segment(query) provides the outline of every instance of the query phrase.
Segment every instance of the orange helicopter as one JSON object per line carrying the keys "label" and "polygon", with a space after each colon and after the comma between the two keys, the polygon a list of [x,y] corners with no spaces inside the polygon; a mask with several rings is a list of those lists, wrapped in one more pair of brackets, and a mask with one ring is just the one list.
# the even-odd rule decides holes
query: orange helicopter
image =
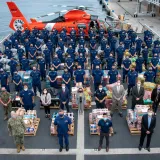
{"label": "orange helicopter", "polygon": [[[83,28],[86,35],[88,35],[88,31],[90,27],[95,27],[97,30],[101,25],[106,31],[106,28],[104,22],[99,20],[97,15],[92,15],[88,14],[85,10],[91,10],[88,8],[92,8],[93,7],[77,6],[66,6],[69,7],[75,7],[74,9],[68,10],[63,10],[59,12],[55,12],[40,16],[35,18],[30,18],[31,22],[28,22],[21,12],[17,6],[14,2],[7,2],[7,4],[11,13],[12,17],[9,27],[14,30],[19,30],[24,31],[25,28],[29,28],[27,29],[31,30],[34,28],[38,28],[36,29],[41,30],[45,28],[50,31],[54,30],[52,29],[57,29],[59,32],[65,27],[67,31],[67,34],[70,34],[71,29],[74,28],[74,30],[75,28],[77,35],[80,28]],[[59,17],[58,17],[55,19],[48,21],[39,21],[36,19],[54,15],[59,13]],[[60,14],[66,12],[63,16],[60,16]],[[55,6],[59,6],[63,7],[64,6],[58,5],[53,5]]]}

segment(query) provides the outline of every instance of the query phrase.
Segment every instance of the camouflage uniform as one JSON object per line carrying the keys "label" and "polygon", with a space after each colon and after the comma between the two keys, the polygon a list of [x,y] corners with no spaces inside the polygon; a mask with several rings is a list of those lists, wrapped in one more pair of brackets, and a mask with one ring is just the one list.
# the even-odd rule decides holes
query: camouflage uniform
{"label": "camouflage uniform", "polygon": [[[6,104],[11,98],[10,92],[9,94],[6,90],[5,92],[2,92],[0,97],[2,102]],[[3,119],[7,119],[8,117],[8,115],[11,111],[11,101],[7,106],[3,106],[4,110],[4,116],[5,118]],[[2,105],[3,105],[3,104],[2,103]]]}
{"label": "camouflage uniform", "polygon": [[17,145],[23,145],[24,143],[24,136],[25,130],[26,128],[22,118],[20,117],[15,118],[17,119],[10,118],[8,121],[8,127],[9,131],[13,137],[16,144]]}

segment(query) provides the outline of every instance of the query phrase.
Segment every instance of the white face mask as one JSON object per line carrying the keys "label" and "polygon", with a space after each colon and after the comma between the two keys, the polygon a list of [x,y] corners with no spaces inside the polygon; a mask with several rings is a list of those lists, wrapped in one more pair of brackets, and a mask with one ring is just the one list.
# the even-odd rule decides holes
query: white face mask
{"label": "white face mask", "polygon": [[48,91],[44,91],[45,95],[47,92]]}
{"label": "white face mask", "polygon": [[14,120],[17,116],[16,115],[12,115],[12,117]]}
{"label": "white face mask", "polygon": [[102,91],[102,88],[100,86],[99,90]]}
{"label": "white face mask", "polygon": [[138,83],[137,86],[140,87],[142,85]]}
{"label": "white face mask", "polygon": [[120,83],[118,81],[117,85],[120,86]]}
{"label": "white face mask", "polygon": [[152,116],[152,112],[148,112],[148,115],[151,116]]}
{"label": "white face mask", "polygon": [[62,86],[63,91],[65,88],[65,86]]}
{"label": "white face mask", "polygon": [[27,89],[29,88],[24,88],[25,91],[29,90]]}

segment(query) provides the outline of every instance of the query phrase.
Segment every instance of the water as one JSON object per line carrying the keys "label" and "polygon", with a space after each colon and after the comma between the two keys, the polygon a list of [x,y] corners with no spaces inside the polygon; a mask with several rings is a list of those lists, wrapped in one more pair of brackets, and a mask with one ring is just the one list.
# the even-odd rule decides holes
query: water
{"label": "water", "polygon": [[[53,5],[68,5],[77,6],[81,5],[86,6],[97,8],[99,9],[94,9],[94,11],[88,11],[86,12],[94,15],[98,15],[100,20],[101,18],[103,21],[107,13],[103,12],[102,11],[102,6],[100,5],[98,0],[82,0],[78,1],[74,0],[26,0],[28,1],[22,0],[14,0],[14,2],[15,2],[22,13],[26,18],[29,22],[30,18],[32,18],[37,17],[42,15],[50,13],[67,9],[71,9],[72,8],[53,7]],[[6,2],[10,0],[1,0],[0,7],[0,39],[8,34],[12,31],[9,27],[9,24],[12,18]],[[51,20],[57,17],[59,15],[54,15],[49,17],[41,19],[42,20]]]}

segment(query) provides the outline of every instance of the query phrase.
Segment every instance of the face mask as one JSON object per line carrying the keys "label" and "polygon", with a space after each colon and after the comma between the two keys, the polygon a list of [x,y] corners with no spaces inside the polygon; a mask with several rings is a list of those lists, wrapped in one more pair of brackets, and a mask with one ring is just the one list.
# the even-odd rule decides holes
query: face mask
{"label": "face mask", "polygon": [[78,91],[81,93],[84,91],[80,90]]}
{"label": "face mask", "polygon": [[44,91],[45,95],[47,92],[48,91]]}
{"label": "face mask", "polygon": [[63,91],[65,88],[65,86],[62,86]]}
{"label": "face mask", "polygon": [[148,112],[148,115],[151,116],[152,116],[152,112]]}
{"label": "face mask", "polygon": [[115,70],[115,68],[112,68],[112,70]]}
{"label": "face mask", "polygon": [[81,68],[78,68],[78,70],[81,70]]}
{"label": "face mask", "polygon": [[118,86],[120,86],[120,83],[117,83]]}
{"label": "face mask", "polygon": [[29,88],[24,88],[25,91],[29,90],[27,89]]}
{"label": "face mask", "polygon": [[106,119],[108,118],[103,118],[104,121],[108,120]]}
{"label": "face mask", "polygon": [[18,116],[15,115],[13,115],[12,118],[14,119]]}
{"label": "face mask", "polygon": [[102,88],[100,86],[99,90],[102,91]]}
{"label": "face mask", "polygon": [[138,83],[137,86],[140,87],[142,85]]}
{"label": "face mask", "polygon": [[64,115],[65,114],[60,114],[58,115],[62,118]]}

